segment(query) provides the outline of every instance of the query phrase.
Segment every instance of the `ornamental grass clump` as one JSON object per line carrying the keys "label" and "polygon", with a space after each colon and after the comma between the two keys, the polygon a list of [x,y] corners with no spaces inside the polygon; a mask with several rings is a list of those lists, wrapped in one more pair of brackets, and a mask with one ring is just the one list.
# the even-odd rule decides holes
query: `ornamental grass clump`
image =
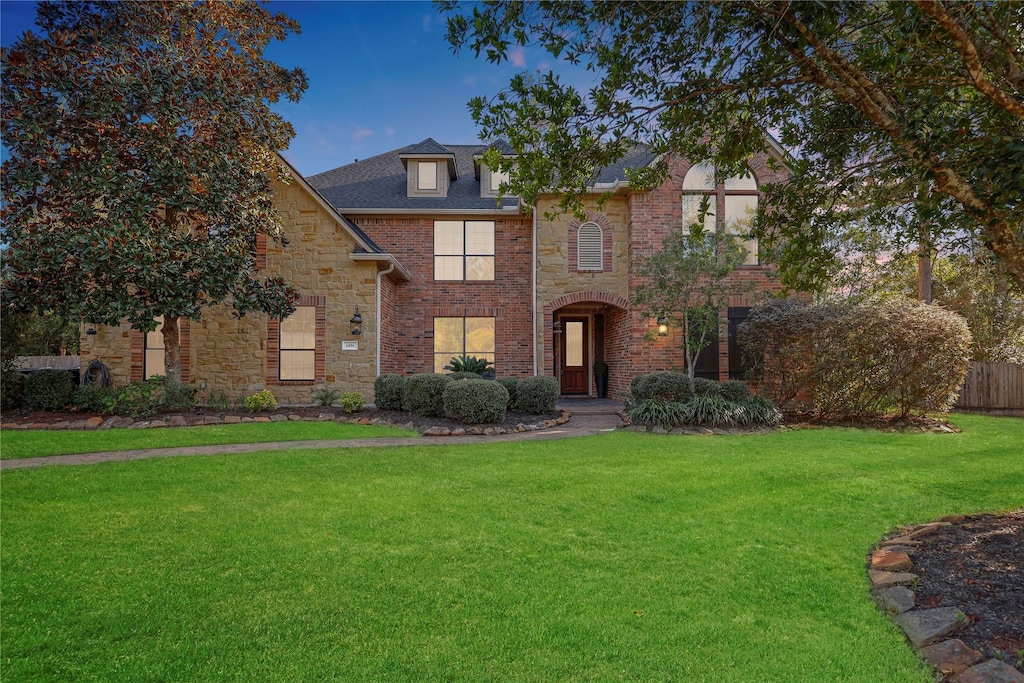
{"label": "ornamental grass clump", "polygon": [[[635,424],[661,427],[667,429],[682,427],[734,427],[751,428],[775,426],[781,423],[782,415],[769,400],[759,397],[751,398],[745,384],[737,381],[726,382],[720,385],[712,380],[699,378],[692,380],[680,373],[659,372],[636,377],[630,385],[634,393],[626,408],[630,420]],[[670,392],[666,389],[671,386],[687,386],[687,391]],[[665,396],[683,396],[683,400],[673,400]],[[637,400],[637,394],[644,398]]]}
{"label": "ornamental grass clump", "polygon": [[508,402],[508,392],[501,383],[478,378],[449,382],[445,387],[443,393],[444,412],[446,417],[468,424],[479,424],[498,423],[504,419]]}

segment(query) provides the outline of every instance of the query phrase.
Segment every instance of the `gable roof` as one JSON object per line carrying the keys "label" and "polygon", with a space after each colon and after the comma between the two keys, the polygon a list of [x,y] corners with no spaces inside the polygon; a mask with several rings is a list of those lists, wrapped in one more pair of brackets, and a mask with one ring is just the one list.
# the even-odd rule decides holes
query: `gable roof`
{"label": "gable roof", "polygon": [[[441,145],[429,139],[422,142],[385,153],[309,177],[308,182],[341,213],[365,213],[371,210],[419,210],[432,213],[451,211],[487,211],[492,212],[519,211],[519,201],[516,197],[504,198],[499,202],[493,197],[480,197],[480,183],[474,172],[474,155],[479,156],[492,145]],[[452,178],[445,198],[407,196],[407,173],[403,160],[419,154],[431,155],[452,154],[457,171]]]}

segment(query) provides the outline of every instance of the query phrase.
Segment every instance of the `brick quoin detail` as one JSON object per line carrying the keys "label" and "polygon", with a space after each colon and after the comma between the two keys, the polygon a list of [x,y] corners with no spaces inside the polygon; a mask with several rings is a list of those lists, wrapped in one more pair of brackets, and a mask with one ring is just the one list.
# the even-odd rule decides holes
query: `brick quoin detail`
{"label": "brick quoin detail", "polygon": [[[130,381],[141,381],[143,373],[145,342],[144,333],[133,329],[130,334]],[[190,382],[191,352],[191,334],[189,321],[185,319],[179,319],[179,361],[181,368],[181,378],[183,383]]]}
{"label": "brick quoin detail", "polygon": [[297,302],[297,306],[315,306],[315,331],[314,380],[279,380],[280,320],[273,318],[268,319],[268,331],[266,365],[267,369],[266,382],[268,386],[311,386],[325,381],[326,369],[326,296],[320,295],[305,295]]}
{"label": "brick quoin detail", "polygon": [[[588,211],[586,220],[575,219],[568,225],[568,269],[569,273],[586,272],[600,272],[612,270],[613,266],[612,262],[613,254],[612,242],[613,226],[606,216],[598,212]],[[581,225],[591,222],[597,224],[602,229],[602,258],[603,268],[599,271],[578,269],[578,232]]]}

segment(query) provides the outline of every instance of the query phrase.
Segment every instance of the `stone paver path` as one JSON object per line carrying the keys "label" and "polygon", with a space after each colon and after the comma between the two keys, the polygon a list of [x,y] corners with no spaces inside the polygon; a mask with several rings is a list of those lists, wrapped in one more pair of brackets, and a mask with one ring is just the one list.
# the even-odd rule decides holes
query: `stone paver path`
{"label": "stone paver path", "polygon": [[261,451],[295,449],[336,449],[406,446],[443,446],[548,440],[589,436],[613,431],[622,423],[614,409],[621,409],[621,404],[609,401],[592,405],[570,402],[566,409],[575,409],[567,423],[540,431],[518,432],[487,436],[481,435],[381,438],[361,439],[274,442],[131,450],[18,459],[0,460],[0,471],[52,465],[79,465],[153,458],[250,453]]}

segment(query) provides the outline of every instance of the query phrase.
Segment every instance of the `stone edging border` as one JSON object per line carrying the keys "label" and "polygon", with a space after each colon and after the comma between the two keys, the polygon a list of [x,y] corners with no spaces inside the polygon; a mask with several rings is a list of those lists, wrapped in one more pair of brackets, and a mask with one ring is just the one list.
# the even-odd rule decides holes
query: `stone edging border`
{"label": "stone edging border", "polygon": [[942,528],[965,520],[963,515],[951,515],[930,523],[902,528],[897,535],[884,539],[870,555],[868,573],[874,598],[902,630],[924,658],[948,683],[1024,683],[1024,674],[997,658],[978,663],[983,655],[955,638],[946,638],[965,625],[965,614],[955,607],[915,609],[916,594],[908,587],[919,580],[918,575],[908,571],[914,568],[911,555],[922,543],[919,539],[929,535]]}
{"label": "stone edging border", "polygon": [[563,410],[558,418],[527,424],[522,422],[513,428],[472,426],[453,428],[435,426],[418,428],[411,422],[398,424],[379,418],[349,417],[323,413],[316,417],[293,414],[287,415],[279,413],[272,415],[243,416],[229,415],[224,417],[210,416],[199,416],[187,418],[181,415],[170,415],[160,419],[138,420],[128,417],[114,416],[107,418],[94,417],[82,420],[51,423],[3,423],[1,429],[8,430],[88,431],[113,429],[149,429],[249,423],[262,423],[292,421],[333,421],[343,424],[384,425],[419,431],[421,436],[441,436],[494,435],[538,431],[565,424],[570,420],[571,414]]}

